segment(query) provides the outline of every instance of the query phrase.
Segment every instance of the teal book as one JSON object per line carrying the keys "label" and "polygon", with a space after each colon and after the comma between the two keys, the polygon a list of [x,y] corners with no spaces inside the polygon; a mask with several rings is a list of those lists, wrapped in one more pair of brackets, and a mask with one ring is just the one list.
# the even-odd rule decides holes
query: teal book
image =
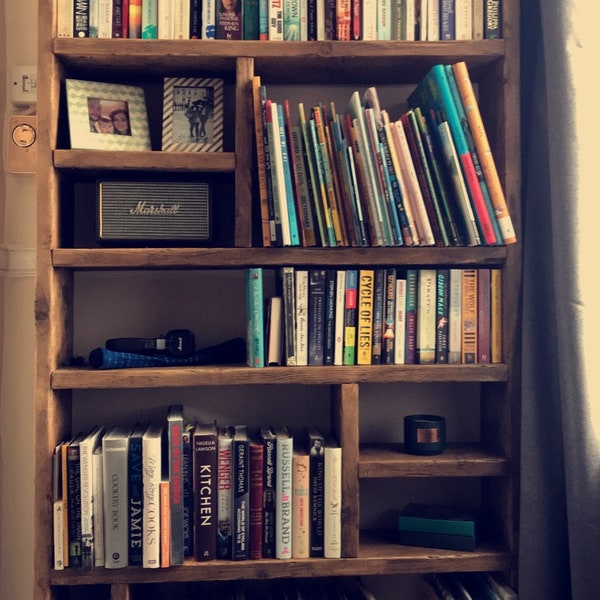
{"label": "teal book", "polygon": [[400,531],[405,531],[462,536],[475,537],[477,525],[477,510],[469,508],[435,504],[410,503],[400,512],[398,524]]}
{"label": "teal book", "polygon": [[245,277],[246,311],[247,337],[247,365],[253,367],[265,367],[264,330],[263,284],[263,273],[261,267],[254,267],[246,270]]}
{"label": "teal book", "polygon": [[477,214],[478,223],[480,224],[483,242],[488,245],[496,244],[496,238],[477,176],[472,158],[458,114],[447,77],[445,68],[443,64],[437,64],[432,67],[408,98],[408,103],[411,108],[420,106],[423,111],[430,108],[442,113],[449,126],[459,159],[460,165],[464,175],[473,209]]}

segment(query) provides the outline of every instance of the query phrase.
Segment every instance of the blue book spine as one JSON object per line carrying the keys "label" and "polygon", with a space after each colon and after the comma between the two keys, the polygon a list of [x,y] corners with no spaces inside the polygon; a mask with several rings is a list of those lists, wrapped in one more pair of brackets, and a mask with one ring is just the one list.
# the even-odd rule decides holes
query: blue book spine
{"label": "blue book spine", "polygon": [[440,0],[440,40],[455,40],[455,0]]}
{"label": "blue book spine", "polygon": [[298,221],[296,213],[296,205],[294,197],[294,187],[292,179],[291,167],[284,123],[283,108],[282,104],[277,104],[277,113],[282,156],[285,186],[285,194],[288,211],[288,215],[291,244],[293,246],[300,246],[300,239],[298,225]]}

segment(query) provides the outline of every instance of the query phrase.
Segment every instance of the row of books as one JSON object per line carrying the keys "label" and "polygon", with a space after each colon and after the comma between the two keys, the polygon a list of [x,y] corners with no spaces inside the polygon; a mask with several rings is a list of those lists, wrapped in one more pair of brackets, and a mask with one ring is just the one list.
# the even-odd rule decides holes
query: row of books
{"label": "row of books", "polygon": [[336,558],[341,556],[341,449],[331,435],[324,435],[316,426],[307,426],[296,439],[287,427],[260,427],[253,430],[245,425],[218,427],[216,423],[187,422],[180,404],[168,408],[166,422],[106,427],[97,426],[58,445],[53,457],[54,493],[54,569],[138,566],[156,568],[182,564],[188,556],[200,561],[219,559],[302,558],[315,557]]}
{"label": "row of books", "polygon": [[501,0],[194,0],[58,0],[58,37],[84,37],[147,39],[216,39],[300,41],[319,40],[419,40],[423,41],[495,39],[502,37],[501,24],[502,4]]}
{"label": "row of books", "polygon": [[256,367],[281,365],[294,366],[400,364],[475,364],[498,363],[502,361],[502,274],[499,268],[444,268],[404,269],[391,267],[370,269],[300,269],[284,266],[279,274],[277,295],[264,299],[262,267],[247,269],[246,281],[248,365]]}
{"label": "row of books", "polygon": [[361,97],[358,91],[351,93],[346,112],[338,113],[334,103],[319,103],[307,110],[302,101],[297,104],[297,118],[293,118],[289,100],[277,102],[269,98],[267,89],[258,75],[253,78],[253,94],[263,246],[467,246],[509,244],[516,242],[516,235],[485,130],[466,63],[462,61],[451,65],[435,64],[406,100],[410,109],[395,120],[381,107],[376,87],[369,87]]}
{"label": "row of books", "polygon": [[423,598],[434,600],[477,600],[481,599],[492,600],[518,600],[518,594],[494,573],[480,572],[458,572],[456,573],[428,574],[423,576],[426,594]]}

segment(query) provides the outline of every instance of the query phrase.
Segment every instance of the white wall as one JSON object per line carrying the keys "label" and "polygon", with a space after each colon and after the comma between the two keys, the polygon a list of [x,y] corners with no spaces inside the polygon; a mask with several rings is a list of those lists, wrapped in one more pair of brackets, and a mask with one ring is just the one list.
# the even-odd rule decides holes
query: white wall
{"label": "white wall", "polygon": [[0,449],[0,599],[29,600],[33,595],[33,449],[32,444],[33,416],[34,323],[33,318],[35,222],[35,176],[11,174],[6,171],[6,142],[8,135],[8,117],[18,111],[9,103],[9,87],[8,80],[12,66],[29,66],[37,64],[37,0],[11,0],[0,4],[0,96],[2,167],[0,182]]}

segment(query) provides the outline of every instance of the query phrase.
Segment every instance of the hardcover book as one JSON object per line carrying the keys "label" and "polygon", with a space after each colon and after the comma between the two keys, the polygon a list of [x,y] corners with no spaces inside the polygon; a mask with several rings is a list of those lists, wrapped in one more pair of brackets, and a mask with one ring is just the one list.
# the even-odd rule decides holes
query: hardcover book
{"label": "hardcover book", "polygon": [[326,277],[327,271],[324,269],[309,269],[308,321],[309,328],[308,337],[308,364],[312,366],[319,366],[323,365],[324,357],[324,343],[325,321],[326,299]]}
{"label": "hardcover book", "polygon": [[295,268],[287,266],[281,269],[281,295],[283,299],[283,331],[284,357],[286,366],[296,366],[296,318],[295,295]]}
{"label": "hardcover book", "polygon": [[449,299],[449,317],[448,364],[459,364],[462,360],[462,269],[450,268]]}
{"label": "hardcover book", "polygon": [[102,438],[103,460],[105,555],[105,568],[122,568],[128,566],[128,453],[130,428],[116,425],[110,428]]}
{"label": "hardcover book", "polygon": [[406,278],[406,313],[405,348],[405,364],[415,364],[417,361],[417,355],[416,351],[417,343],[417,317],[418,295],[418,269],[407,269]]}
{"label": "hardcover book", "polygon": [[233,504],[232,490],[233,476],[232,450],[233,440],[233,432],[231,427],[219,427],[218,431],[217,500],[217,515],[218,523],[216,543],[216,559],[232,559]]}
{"label": "hardcover book", "polygon": [[162,446],[163,427],[162,423],[151,423],[144,433],[142,440],[142,469],[143,499],[143,516],[142,520],[143,536],[143,568],[160,568],[160,487],[162,467]]}
{"label": "hardcover book", "polygon": [[275,557],[281,559],[288,559],[292,557],[292,472],[293,438],[288,428],[284,426],[279,426],[274,428],[276,439],[276,471],[275,534]]}
{"label": "hardcover book", "polygon": [[196,422],[192,433],[193,467],[194,525],[193,529],[194,539],[194,556],[197,561],[207,561],[217,558],[218,486],[219,482],[218,475],[218,431],[215,423],[200,423]]}
{"label": "hardcover book", "polygon": [[183,521],[184,543],[184,557],[191,556],[194,554],[194,509],[193,464],[193,451],[192,436],[194,427],[194,423],[185,423],[182,435],[182,451],[183,501]]}
{"label": "hardcover book", "polygon": [[346,270],[339,268],[336,272],[334,317],[335,321],[334,326],[334,357],[333,364],[338,365],[343,365],[344,351],[345,317],[346,276]]}
{"label": "hardcover book", "polygon": [[449,298],[450,270],[445,269],[438,269],[436,275],[436,327],[435,362],[439,364],[448,364],[448,340],[449,318]]}
{"label": "hardcover book", "polygon": [[326,269],[325,292],[324,330],[323,353],[323,365],[334,365],[335,342],[336,292],[336,280],[337,278],[335,269]]}
{"label": "hardcover book", "polygon": [[356,362],[356,344],[357,312],[358,284],[358,271],[355,269],[347,269],[346,274],[345,305],[344,308],[344,344],[343,365],[354,365]]}
{"label": "hardcover book", "polygon": [[66,455],[66,465],[67,481],[68,541],[69,567],[82,567],[82,551],[81,547],[82,541],[81,522],[81,489],[80,466],[80,443],[85,437],[84,433],[80,432],[67,444]]}
{"label": "hardcover book", "polygon": [[372,345],[371,364],[381,364],[381,360],[383,333],[383,320],[384,302],[385,280],[385,271],[381,267],[375,270],[374,288],[373,311],[372,340]]}
{"label": "hardcover book", "polygon": [[262,558],[263,502],[263,479],[264,447],[260,439],[256,436],[252,436],[249,443],[250,457],[250,487],[249,492],[250,496],[249,505],[249,539],[250,543],[249,556],[250,559],[257,560]]}
{"label": "hardcover book", "polygon": [[245,425],[234,425],[232,455],[233,481],[232,485],[233,493],[233,545],[232,556],[233,560],[245,560],[249,558],[249,533],[250,499],[249,443],[248,431]]}
{"label": "hardcover book", "polygon": [[263,446],[263,517],[262,552],[263,558],[275,558],[276,549],[275,544],[276,520],[275,508],[276,504],[276,482],[277,448],[275,435],[271,428],[262,426],[259,429],[259,438]]}
{"label": "hardcover book", "polygon": [[147,427],[146,423],[137,423],[130,434],[128,450],[128,518],[129,537],[128,541],[129,555],[129,566],[141,566],[143,561],[143,531],[142,527],[143,511],[143,485],[142,448],[143,434]]}
{"label": "hardcover book", "polygon": [[390,267],[385,269],[385,277],[383,325],[382,342],[382,351],[381,364],[394,364],[396,312],[396,268]]}
{"label": "hardcover book", "polygon": [[418,272],[418,297],[417,320],[417,355],[419,364],[435,364],[436,335],[436,273],[435,269],[420,269]]}
{"label": "hardcover book", "polygon": [[373,311],[374,295],[374,283],[375,273],[373,269],[360,269],[358,275],[357,324],[357,341],[356,364],[363,365],[371,365],[372,343]]}
{"label": "hardcover book", "polygon": [[489,268],[479,268],[478,273],[477,302],[477,331],[478,335],[477,348],[477,362],[481,364],[491,363],[491,272]]}
{"label": "hardcover book", "polygon": [[280,296],[273,296],[268,298],[267,303],[266,347],[266,364],[269,366],[278,366],[283,364],[284,330],[284,315],[283,298]]}
{"label": "hardcover book", "polygon": [[309,454],[302,448],[295,448],[293,456],[293,471],[292,480],[293,484],[292,501],[292,554],[293,558],[308,558],[310,555],[310,530],[309,532],[310,519],[309,502],[310,504],[309,488]]}
{"label": "hardcover book", "polygon": [[491,318],[490,332],[491,338],[491,363],[502,363],[502,273],[501,269],[495,268],[491,268],[491,280],[490,284],[491,288],[490,308]]}
{"label": "hardcover book", "polygon": [[296,362],[297,366],[308,366],[308,339],[309,334],[308,313],[308,271],[305,269],[298,269],[295,273],[295,297],[296,319]]}
{"label": "hardcover book", "polygon": [[325,470],[324,456],[325,438],[316,426],[310,426],[305,429],[304,438],[305,447],[309,457],[309,489],[310,499],[309,503],[310,519],[310,557],[323,557],[324,553],[324,504]]}
{"label": "hardcover book", "polygon": [[324,558],[341,558],[341,534],[342,528],[341,523],[342,501],[342,451],[338,443],[333,438],[328,438],[325,443],[324,458],[325,483],[324,490]]}
{"label": "hardcover book", "polygon": [[162,461],[167,470],[169,484],[170,504],[170,556],[169,565],[173,566],[183,564],[184,558],[184,534],[183,511],[183,447],[182,438],[184,425],[182,405],[170,405],[167,412],[166,439],[165,449],[166,453],[166,461]]}
{"label": "hardcover book", "polygon": [[405,364],[406,346],[405,342],[406,332],[406,276],[402,274],[398,274],[396,280],[395,293],[396,291],[395,302],[395,326],[394,353],[393,364]]}
{"label": "hardcover book", "polygon": [[477,307],[478,269],[462,269],[462,337],[461,341],[462,353],[462,363],[467,364],[476,363],[478,355],[477,345],[478,337],[478,329],[477,325],[478,309]]}

